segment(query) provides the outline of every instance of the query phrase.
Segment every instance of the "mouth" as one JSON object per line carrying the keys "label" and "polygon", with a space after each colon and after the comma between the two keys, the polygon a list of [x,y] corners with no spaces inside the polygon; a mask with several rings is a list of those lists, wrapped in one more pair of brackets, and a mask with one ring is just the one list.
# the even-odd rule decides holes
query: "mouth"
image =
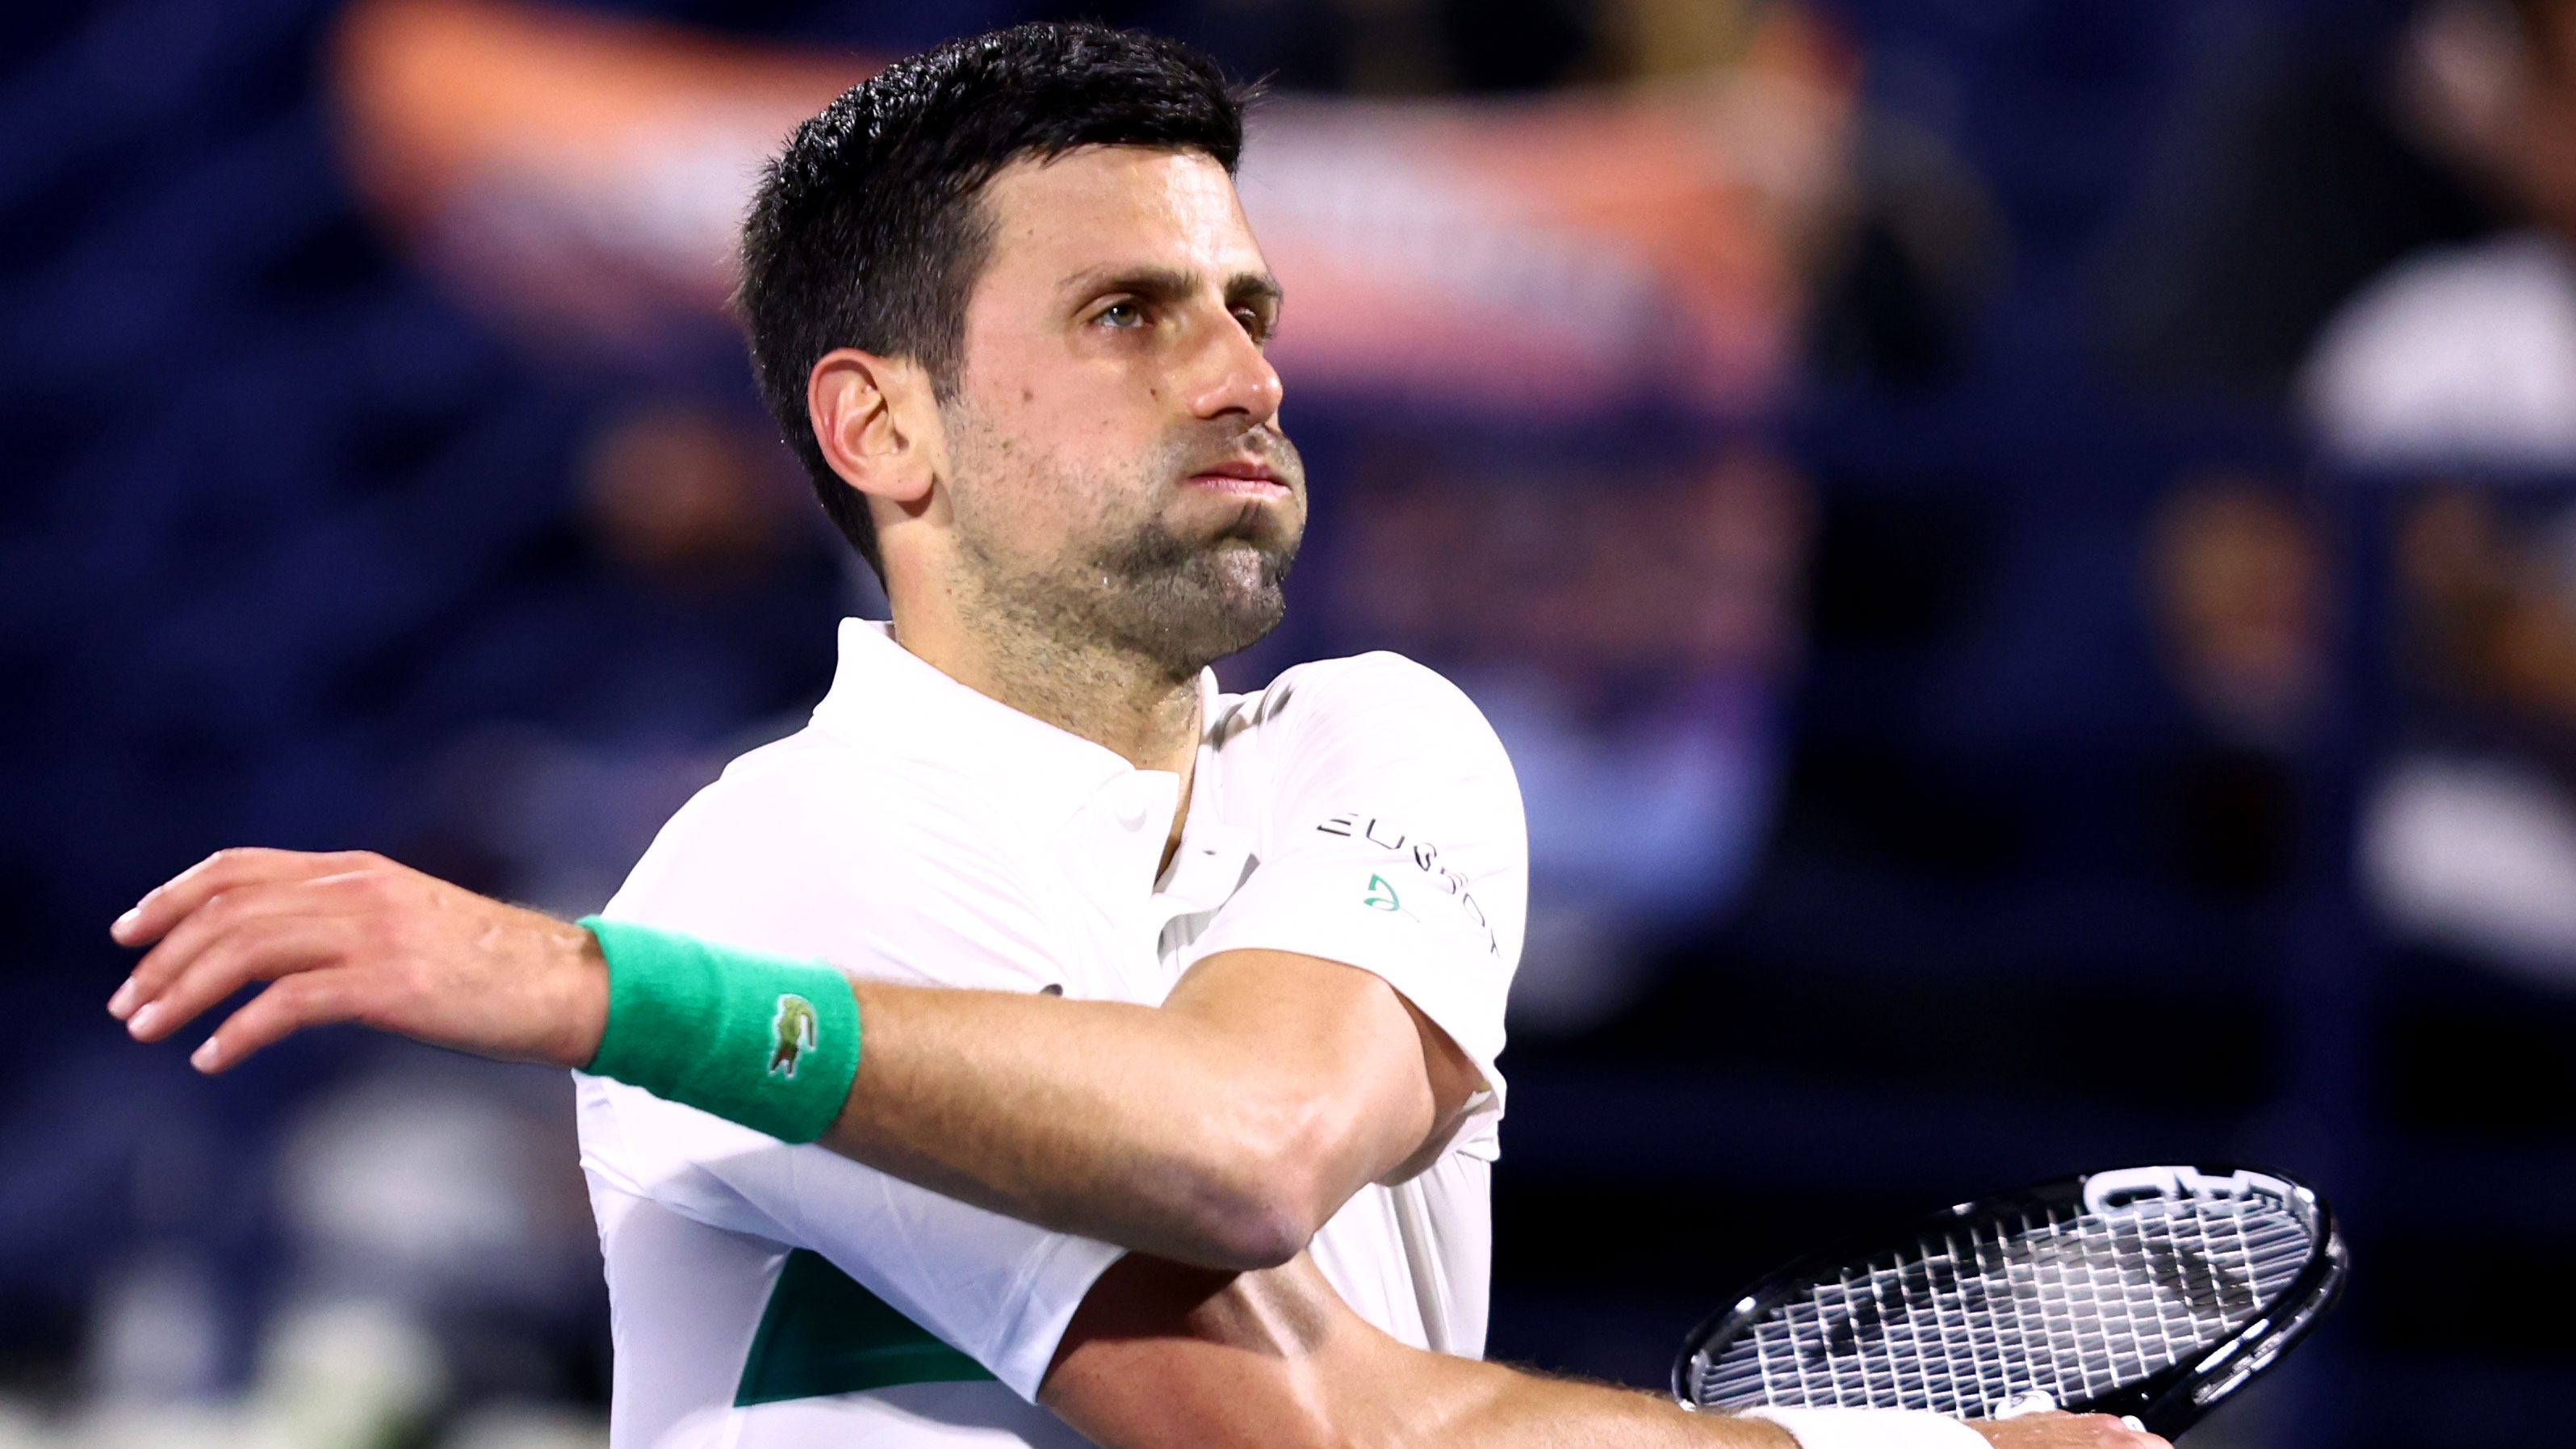
{"label": "mouth", "polygon": [[1183,480],[1185,486],[1226,496],[1252,498],[1286,498],[1291,492],[1289,485],[1280,479],[1271,467],[1258,461],[1238,460],[1224,462],[1199,470]]}

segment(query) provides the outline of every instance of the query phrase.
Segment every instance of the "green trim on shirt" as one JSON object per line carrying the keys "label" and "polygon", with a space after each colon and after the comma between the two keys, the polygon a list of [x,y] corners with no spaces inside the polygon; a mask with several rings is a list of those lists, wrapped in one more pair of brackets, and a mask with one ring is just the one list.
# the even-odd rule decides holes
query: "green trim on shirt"
{"label": "green trim on shirt", "polygon": [[994,1376],[974,1360],[934,1337],[816,1252],[800,1248],[788,1253],[750,1348],[734,1402],[737,1407],[877,1389],[912,1383],[992,1380]]}

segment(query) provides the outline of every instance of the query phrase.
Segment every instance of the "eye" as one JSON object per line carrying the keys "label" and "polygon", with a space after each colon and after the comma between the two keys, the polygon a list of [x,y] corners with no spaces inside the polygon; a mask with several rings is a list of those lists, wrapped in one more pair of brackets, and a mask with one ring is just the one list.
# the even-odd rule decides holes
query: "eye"
{"label": "eye", "polygon": [[1141,303],[1133,299],[1123,299],[1110,303],[1095,314],[1094,322],[1120,330],[1142,326],[1147,318]]}
{"label": "eye", "polygon": [[1271,322],[1261,311],[1247,307],[1234,309],[1233,315],[1256,343],[1265,342],[1271,330]]}

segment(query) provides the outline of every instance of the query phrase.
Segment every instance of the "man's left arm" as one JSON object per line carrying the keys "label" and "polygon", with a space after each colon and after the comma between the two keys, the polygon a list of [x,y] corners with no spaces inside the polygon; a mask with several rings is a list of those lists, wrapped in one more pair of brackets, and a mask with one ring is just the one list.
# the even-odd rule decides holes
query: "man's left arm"
{"label": "man's left arm", "polygon": [[1378,976],[1342,963],[1286,952],[1244,948],[1200,961],[1160,1008],[1029,995],[856,984],[868,1045],[846,1106],[824,1143],[891,1174],[1023,1219],[1203,1267],[1254,1268],[1286,1262],[1361,1185],[1408,1175],[1453,1132],[1483,1078],[1461,1050]]}

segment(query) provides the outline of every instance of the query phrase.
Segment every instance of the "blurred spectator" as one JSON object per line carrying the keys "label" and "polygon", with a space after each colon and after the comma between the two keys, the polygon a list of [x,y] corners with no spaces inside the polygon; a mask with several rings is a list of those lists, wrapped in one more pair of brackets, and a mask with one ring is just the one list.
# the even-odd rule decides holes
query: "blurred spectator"
{"label": "blurred spectator", "polygon": [[2201,740],[2186,751],[2169,789],[2174,863],[2185,881],[2236,900],[2259,900],[2288,882],[2299,829],[2295,768],[2325,696],[2326,577],[2313,523],[2284,485],[2260,475],[2223,470],[2186,476],[2160,502],[2148,535],[2148,579],[2166,668],[2201,724]]}
{"label": "blurred spectator", "polygon": [[2183,84],[2163,128],[2162,154],[2122,231],[2097,266],[2106,339],[2127,370],[2164,385],[2229,392],[2271,403],[2285,398],[2325,324],[2357,291],[2402,257],[2484,236],[2498,224],[2494,202],[2432,140],[2408,89],[2391,82],[2408,41],[2392,36],[2377,7],[2238,7],[2198,12]]}
{"label": "blurred spectator", "polygon": [[2409,606],[2404,654],[2415,720],[2407,752],[2394,763],[2370,805],[2362,843],[2364,862],[2383,907],[2397,924],[2420,937],[2566,985],[2576,985],[2576,722],[2576,514],[2540,499],[2453,485],[2435,490],[2410,512],[2398,557]]}
{"label": "blurred spectator", "polygon": [[2323,568],[2312,524],[2281,484],[2259,476],[2222,472],[2183,479],[2161,504],[2150,533],[2150,572],[2170,670],[2206,724],[2226,742],[2287,754],[2300,743],[2325,686],[2320,646],[2325,609]]}
{"label": "blurred spectator", "polygon": [[[2576,4],[2563,0],[2431,0],[2419,7],[2397,48],[2393,93],[2413,135],[2512,224],[2477,241],[2428,248],[2396,264],[2342,307],[2321,332],[2299,384],[2325,456],[2335,468],[2373,475],[2532,477],[2576,472]],[[2437,486],[2410,506],[2400,551],[2413,725],[2365,813],[2362,860],[2380,907],[2401,930],[2500,964],[2576,981],[2576,801],[2566,782],[2576,738],[2576,600],[2565,560],[2576,513],[2539,495],[2515,502],[2469,487]]]}
{"label": "blurred spectator", "polygon": [[2330,322],[2302,377],[2307,404],[2329,452],[2348,467],[2473,466],[2527,471],[2576,469],[2576,185],[2576,5],[2562,0],[2435,0],[2423,8],[2400,50],[2402,94],[2418,127],[2473,185],[2493,197],[2518,225],[2472,244],[2424,251],[2375,281]]}
{"label": "blurred spectator", "polygon": [[[2576,472],[2576,4],[2565,0],[2422,0],[2393,35],[2359,44],[2241,48],[2237,63],[2254,77],[2187,175],[2203,193],[2184,244],[2160,257],[2131,250],[2113,301],[2132,357],[2167,379],[2292,392],[2331,470],[2381,479],[2547,477]],[[2555,540],[2571,527],[2541,492],[2515,502],[2476,487],[2440,484],[2406,507],[2399,571],[2409,718],[2401,750],[2365,805],[2360,858],[2376,904],[2400,931],[2505,966],[2576,978],[2576,799],[2563,781],[2576,726],[2576,625]],[[2314,623],[2290,605],[2319,575],[2307,528],[2285,504],[2185,487],[2161,513],[2156,572],[2176,675],[2221,738],[2276,751],[2312,690]],[[2256,756],[2221,769],[2250,800]]]}

